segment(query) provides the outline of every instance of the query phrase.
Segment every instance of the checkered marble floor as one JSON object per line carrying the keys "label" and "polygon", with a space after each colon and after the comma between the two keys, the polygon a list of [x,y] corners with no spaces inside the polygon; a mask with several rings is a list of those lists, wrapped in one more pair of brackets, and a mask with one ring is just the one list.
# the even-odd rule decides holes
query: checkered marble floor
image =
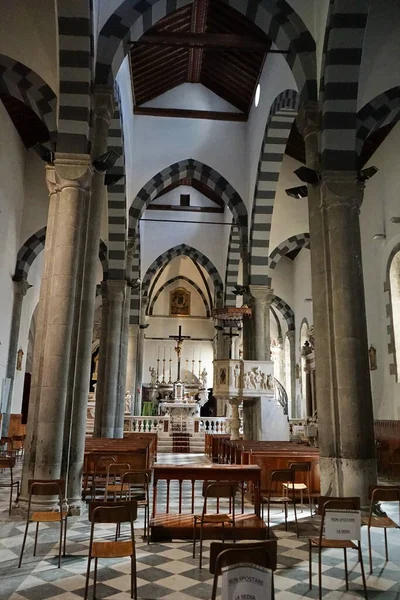
{"label": "checkered marble floor", "polygon": [[[58,527],[41,525],[37,555],[33,558],[33,526],[28,540],[22,568],[17,568],[18,559],[25,523],[16,516],[8,517],[8,490],[0,489],[0,600],[44,600],[52,598],[60,600],[83,599],[89,539],[89,525],[86,514],[69,519],[67,542],[67,555],[62,561],[61,569],[57,568],[57,545]],[[198,565],[198,557],[194,560],[191,555],[192,545],[186,541],[147,545],[142,539],[143,515],[136,524],[138,585],[138,595],[141,600],[176,600],[209,599],[211,595],[212,578],[208,570],[209,542],[205,542],[204,567],[200,572]],[[278,540],[278,569],[275,576],[276,600],[296,600],[303,597],[318,598],[317,587],[308,592],[308,536],[317,532],[306,508],[300,515],[300,539],[291,525],[286,533],[281,523],[283,514],[279,508],[273,511],[274,532]],[[373,532],[374,562],[374,576],[367,576],[369,599],[400,600],[400,531],[388,531],[390,562],[384,563],[383,534]],[[359,563],[355,563],[355,553],[349,552],[350,591],[345,592],[343,551],[327,550],[323,552],[323,597],[330,600],[363,598]],[[97,599],[130,599],[130,561],[123,559],[99,560]],[[190,455],[164,454],[159,456],[158,463],[181,464],[206,462],[204,455]],[[365,567],[368,573],[368,557],[365,530],[363,530],[363,543]],[[104,535],[112,537],[114,530],[102,525]],[[201,495],[196,495],[196,511],[201,507]],[[316,586],[317,565],[314,561],[314,581]],[[384,505],[384,509],[391,513],[390,506]],[[0,474],[0,484],[4,479],[4,474]]]}

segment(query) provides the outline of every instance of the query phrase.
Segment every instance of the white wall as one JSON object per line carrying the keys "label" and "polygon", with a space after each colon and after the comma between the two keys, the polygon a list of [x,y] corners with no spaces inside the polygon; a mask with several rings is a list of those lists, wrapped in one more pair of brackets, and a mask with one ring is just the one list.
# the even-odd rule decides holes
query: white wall
{"label": "white wall", "polygon": [[55,6],[54,0],[37,0],[33,2],[29,0],[2,0],[1,5],[0,34],[0,53],[11,57],[35,71],[51,88],[58,95],[58,65]]}
{"label": "white wall", "polygon": [[20,232],[24,195],[24,173],[25,149],[2,103],[0,101],[0,128],[1,132],[0,157],[0,277],[1,284],[0,293],[0,307],[2,317],[0,321],[0,379],[5,376],[8,354],[8,350],[13,299],[13,286],[12,277],[15,271],[16,258],[19,247]]}
{"label": "white wall", "polygon": [[284,255],[279,262],[273,272],[272,281],[271,285],[276,295],[277,295],[290,305],[293,310],[294,293],[294,289],[293,285],[294,281],[293,276],[293,261],[285,256]]}
{"label": "white wall", "polygon": [[47,221],[49,200],[49,194],[45,177],[45,164],[31,148],[26,152],[25,171],[24,179],[25,183],[25,200],[23,209],[19,241],[19,246],[22,246],[28,238],[47,225]]}
{"label": "white wall", "polygon": [[184,83],[142,105],[143,107],[169,108],[199,110],[205,110],[221,112],[225,111],[230,112],[240,113],[240,110],[221,98],[213,92],[201,84]]}

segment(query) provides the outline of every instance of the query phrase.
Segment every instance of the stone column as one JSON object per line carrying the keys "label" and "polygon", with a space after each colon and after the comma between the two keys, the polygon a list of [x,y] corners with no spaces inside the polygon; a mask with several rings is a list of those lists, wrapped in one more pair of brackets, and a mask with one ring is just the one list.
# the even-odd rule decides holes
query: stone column
{"label": "stone column", "polygon": [[10,379],[10,384],[6,410],[3,414],[1,432],[1,436],[7,436],[8,432],[10,417],[12,403],[13,387],[15,375],[16,363],[18,347],[20,326],[23,299],[30,287],[31,287],[25,279],[18,281],[14,281],[13,286],[14,290],[13,304],[11,320],[10,337],[9,341],[8,356],[6,371],[6,378]]}
{"label": "stone column", "polygon": [[[71,419],[67,496],[71,512],[78,512],[81,504],[82,475],[86,429],[86,423],[92,344],[96,294],[98,255],[104,197],[104,173],[94,171],[93,175],[88,217],[85,232],[85,247],[81,295],[79,307],[79,324],[75,367],[73,384],[74,388]],[[112,87],[96,85],[94,89],[93,100],[93,136],[91,157],[96,159],[107,151],[108,145],[108,133],[114,107],[114,91]]]}
{"label": "stone column", "polygon": [[141,415],[142,403],[142,384],[143,372],[144,350],[145,332],[147,327],[146,318],[146,310],[148,299],[142,296],[141,300],[139,333],[137,351],[137,359],[136,380],[135,401],[136,411],[138,415]]}
{"label": "stone column", "polygon": [[[278,345],[279,349],[278,362],[278,378],[283,387],[286,389],[285,372],[285,353],[284,342],[282,337],[278,337]],[[286,390],[289,397],[290,391],[290,390]]]}
{"label": "stone column", "polygon": [[52,275],[49,285],[48,311],[45,335],[42,341],[44,348],[39,395],[40,401],[37,425],[37,445],[34,477],[40,479],[56,479],[60,477],[65,412],[70,361],[71,340],[76,299],[80,294],[80,286],[77,281],[78,262],[76,257],[85,250],[81,247],[82,237],[82,229],[86,227],[84,217],[87,213],[88,191],[91,181],[91,161],[89,156],[57,153],[55,163],[57,197],[57,211],[54,234],[52,263],[53,263]]}
{"label": "stone column", "polygon": [[286,334],[289,342],[289,350],[290,372],[290,391],[291,409],[290,413],[292,418],[297,418],[296,397],[296,352],[295,339],[296,337],[295,330],[288,330]]}
{"label": "stone column", "polygon": [[[363,193],[355,172],[322,172],[320,185],[308,185],[308,193],[311,248],[312,282],[315,342],[316,381],[321,477],[321,491],[322,495],[360,496],[363,505],[368,503],[368,486],[376,482],[376,467],[372,402],[368,361],[368,350],[359,223],[359,214]],[[307,165],[318,171],[318,109],[316,104],[302,108],[299,117],[299,128],[305,138]]]}
{"label": "stone column", "polygon": [[108,302],[107,335],[106,346],[106,360],[104,378],[104,393],[102,407],[101,437],[112,438],[115,432],[115,420],[117,407],[120,360],[121,326],[126,289],[126,282],[122,280],[108,280],[106,284],[107,286]]}
{"label": "stone column", "polygon": [[19,502],[19,506],[24,510],[28,497],[28,480],[34,477],[37,445],[37,425],[39,412],[43,357],[45,349],[44,341],[48,322],[48,308],[51,288],[50,283],[54,266],[53,260],[58,199],[55,177],[55,170],[54,165],[45,165],[46,181],[49,192],[49,204],[44,252],[44,260],[40,291],[34,349],[31,385],[24,458],[22,470],[21,490]]}
{"label": "stone column", "polygon": [[115,425],[114,438],[123,438],[124,424],[125,398],[125,394],[127,390],[126,386],[128,347],[129,324],[131,295],[131,281],[132,267],[135,247],[134,238],[128,238],[127,242],[126,265],[126,277],[127,285],[121,324],[120,362],[119,371],[119,379],[117,405],[115,420]]}
{"label": "stone column", "polygon": [[232,441],[240,439],[240,435],[239,431],[240,427],[239,408],[241,401],[239,398],[230,398],[229,403],[231,407],[231,419],[230,423],[231,429],[231,433],[230,438]]}
{"label": "stone column", "polygon": [[270,360],[270,342],[269,311],[273,295],[273,291],[269,286],[259,285],[251,285],[250,290],[253,300],[253,317],[254,327],[255,351],[254,360]]}
{"label": "stone column", "polygon": [[131,414],[134,414],[134,403],[136,388],[136,379],[137,357],[139,330],[139,324],[130,324],[128,334],[127,364],[126,381],[126,389],[131,395],[132,400],[131,409]]}
{"label": "stone column", "polygon": [[106,351],[108,332],[108,326],[109,306],[106,281],[102,281],[101,286],[102,303],[101,306],[101,325],[99,347],[98,376],[96,390],[95,415],[93,438],[101,437],[102,419],[102,415],[104,399],[106,361],[107,355]]}

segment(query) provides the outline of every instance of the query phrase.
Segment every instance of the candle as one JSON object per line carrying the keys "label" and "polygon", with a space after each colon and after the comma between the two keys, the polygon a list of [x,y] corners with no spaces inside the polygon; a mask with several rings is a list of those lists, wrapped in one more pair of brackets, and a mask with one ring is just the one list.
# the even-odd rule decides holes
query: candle
{"label": "candle", "polygon": [[200,348],[199,355],[199,359],[201,362],[201,345]]}
{"label": "candle", "polygon": [[172,358],[172,349],[170,346],[170,361]]}
{"label": "candle", "polygon": [[164,352],[163,359],[165,360],[166,346],[164,346]]}
{"label": "candle", "polygon": [[157,360],[159,360],[160,354],[160,348],[158,345],[157,350]]}
{"label": "candle", "polygon": [[194,360],[194,346],[193,349],[193,353],[192,360]]}

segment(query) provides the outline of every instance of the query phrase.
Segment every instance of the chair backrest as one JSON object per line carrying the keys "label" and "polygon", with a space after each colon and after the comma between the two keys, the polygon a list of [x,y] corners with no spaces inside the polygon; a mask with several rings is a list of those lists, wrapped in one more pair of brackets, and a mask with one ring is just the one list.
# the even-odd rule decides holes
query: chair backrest
{"label": "chair backrest", "polygon": [[65,497],[65,479],[45,480],[28,479],[28,488],[30,496],[36,495],[45,496],[53,496],[58,495],[62,501]]}
{"label": "chair backrest", "polygon": [[204,494],[205,498],[234,498],[236,494],[237,487],[237,483],[223,482],[213,482],[215,483],[210,483],[206,486]]}
{"label": "chair backrest", "polygon": [[107,472],[107,468],[110,463],[114,463],[115,462],[115,458],[111,456],[99,456],[95,458],[94,472],[94,476],[101,472]]}
{"label": "chair backrest", "polygon": [[109,479],[110,478],[118,476],[122,477],[123,474],[131,469],[131,467],[130,463],[116,462],[112,462],[108,464],[107,469],[107,483]]}
{"label": "chair backrest", "polygon": [[122,484],[127,483],[133,486],[147,490],[149,485],[149,475],[146,471],[142,470],[128,470],[122,474],[121,480]]}
{"label": "chair backrest", "polygon": [[326,510],[360,510],[360,497],[339,497],[319,496],[318,503],[318,514],[322,516],[319,535],[320,543],[324,535],[325,518],[326,514]]}
{"label": "chair backrest", "polygon": [[311,470],[311,462],[293,462],[289,464],[289,469],[299,472],[310,472]]}
{"label": "chair backrest", "polygon": [[240,562],[250,562],[270,569],[274,571],[277,567],[277,540],[268,540],[265,541],[235,544],[231,543],[216,542],[212,542],[210,546],[210,565],[209,569],[211,574],[220,574],[223,567]]}
{"label": "chair backrest", "polygon": [[12,470],[15,465],[16,460],[14,456],[13,457],[9,456],[0,456],[0,468],[8,468]]}
{"label": "chair backrest", "polygon": [[112,524],[128,522],[133,523],[137,518],[137,503],[134,499],[127,501],[106,502],[96,501],[89,502],[89,520],[93,523],[112,523]]}
{"label": "chair backrest", "polygon": [[372,485],[369,489],[369,496],[371,500],[371,505],[376,502],[382,501],[385,502],[393,502],[397,501],[400,502],[400,486],[377,486]]}

